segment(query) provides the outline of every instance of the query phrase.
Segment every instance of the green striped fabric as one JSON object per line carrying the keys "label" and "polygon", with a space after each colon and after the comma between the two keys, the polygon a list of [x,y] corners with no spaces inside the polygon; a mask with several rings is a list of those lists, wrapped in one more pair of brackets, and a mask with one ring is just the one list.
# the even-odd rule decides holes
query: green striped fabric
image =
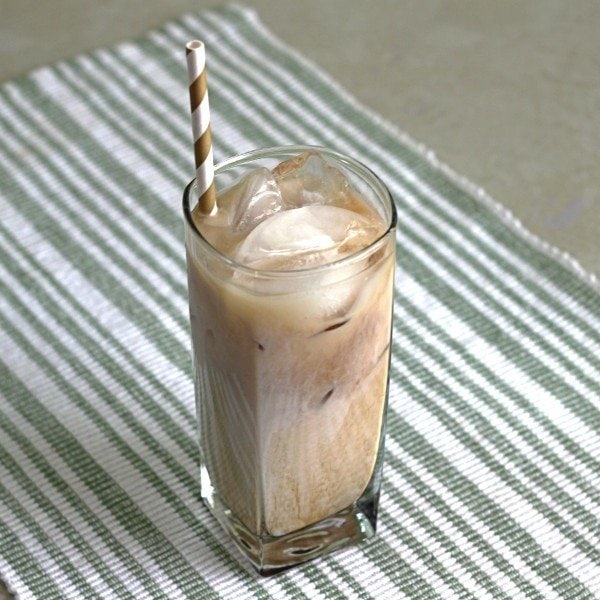
{"label": "green striped fabric", "polygon": [[[588,598],[600,596],[600,298],[594,277],[580,273],[521,230],[482,193],[436,163],[435,158],[353,100],[331,80],[269,33],[250,10],[231,7],[186,16],[140,39],[38,70],[0,88],[0,576],[21,599],[155,598]],[[340,552],[272,578],[260,579],[238,563],[235,549],[200,502],[180,200],[184,186],[194,173],[183,44],[196,36],[208,44],[213,135],[217,160],[257,147],[297,143],[325,145],[360,158],[385,180],[396,200],[399,214],[398,257],[390,409],[378,536],[359,547]]]}

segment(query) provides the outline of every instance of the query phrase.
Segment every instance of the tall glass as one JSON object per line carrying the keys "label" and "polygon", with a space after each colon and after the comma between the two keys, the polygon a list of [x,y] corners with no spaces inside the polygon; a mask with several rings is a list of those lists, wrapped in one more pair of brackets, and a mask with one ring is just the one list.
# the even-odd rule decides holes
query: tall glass
{"label": "tall glass", "polygon": [[[260,573],[269,574],[313,558],[328,551],[370,537],[375,532],[382,463],[387,401],[394,276],[396,211],[387,188],[369,169],[349,157],[322,148],[318,149],[328,162],[344,172],[351,184],[387,226],[383,235],[369,246],[337,262],[293,271],[267,271],[248,268],[221,254],[206,241],[195,224],[193,212],[197,199],[195,179],[187,187],[183,197],[196,400],[201,452],[201,494],[207,506]],[[270,168],[311,148],[298,146],[259,150],[227,160],[215,168],[217,189],[224,189],[250,170],[262,166]]]}

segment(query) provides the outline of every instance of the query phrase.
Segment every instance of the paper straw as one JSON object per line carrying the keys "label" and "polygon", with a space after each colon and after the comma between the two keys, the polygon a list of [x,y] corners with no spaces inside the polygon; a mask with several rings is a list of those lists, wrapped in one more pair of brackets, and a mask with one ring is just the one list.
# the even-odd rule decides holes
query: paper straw
{"label": "paper straw", "polygon": [[205,48],[203,42],[196,40],[186,43],[186,54],[188,73],[193,135],[199,210],[205,214],[210,214],[216,210],[216,192],[214,182],[214,167],[210,123],[208,95],[206,81],[206,71]]}

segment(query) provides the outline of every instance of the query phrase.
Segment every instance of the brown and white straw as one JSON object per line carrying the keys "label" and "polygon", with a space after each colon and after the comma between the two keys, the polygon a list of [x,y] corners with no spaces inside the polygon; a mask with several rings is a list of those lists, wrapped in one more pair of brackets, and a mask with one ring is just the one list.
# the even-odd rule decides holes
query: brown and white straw
{"label": "brown and white straw", "polygon": [[206,60],[204,43],[198,40],[194,40],[186,43],[186,54],[189,82],[189,89],[192,119],[192,123],[199,209],[203,214],[210,214],[216,210],[216,193],[214,181],[214,164],[211,135],[208,95],[206,81]]}

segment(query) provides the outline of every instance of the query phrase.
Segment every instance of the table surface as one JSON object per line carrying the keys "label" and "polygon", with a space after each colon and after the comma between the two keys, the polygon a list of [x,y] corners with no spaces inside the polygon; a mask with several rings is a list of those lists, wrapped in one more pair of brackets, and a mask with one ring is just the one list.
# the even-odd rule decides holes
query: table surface
{"label": "table surface", "polygon": [[[434,150],[440,159],[485,189],[509,209],[535,234],[574,256],[587,270],[600,273],[600,218],[598,140],[600,136],[600,4],[594,1],[547,0],[540,3],[444,0],[415,1],[377,0],[366,3],[355,0],[279,0],[245,0],[275,34],[326,70],[362,102]],[[214,0],[137,0],[128,2],[87,0],[40,3],[33,0],[2,0],[0,24],[0,81],[13,78],[32,68],[136,36],[184,12],[215,5]]]}
{"label": "table surface", "polygon": [[[548,0],[542,3],[447,0],[412,1],[380,0],[364,3],[357,0],[279,0],[246,0],[276,34],[329,72],[356,97],[415,138],[435,150],[440,159],[488,191],[490,195],[510,209],[535,234],[576,257],[586,269],[600,273],[600,217],[598,141],[600,137],[600,44],[596,33],[600,28],[600,5],[593,0]],[[129,2],[84,0],[75,3],[65,0],[41,3],[30,0],[2,0],[0,80],[10,79],[36,66],[136,36],[184,12],[214,5],[214,0],[138,0]]]}

